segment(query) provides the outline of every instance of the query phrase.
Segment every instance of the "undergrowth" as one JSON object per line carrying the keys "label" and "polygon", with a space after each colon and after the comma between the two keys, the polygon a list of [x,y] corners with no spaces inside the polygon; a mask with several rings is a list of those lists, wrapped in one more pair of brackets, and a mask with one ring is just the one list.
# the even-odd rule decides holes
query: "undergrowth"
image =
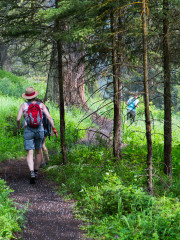
{"label": "undergrowth", "polygon": [[129,240],[133,239],[142,240],[146,239],[179,240],[179,222],[180,218],[179,214],[180,206],[178,198],[180,194],[179,187],[179,159],[180,155],[179,146],[178,123],[179,115],[173,116],[173,133],[172,152],[173,174],[172,185],[169,187],[169,179],[163,172],[163,116],[160,110],[155,109],[151,104],[151,109],[154,119],[152,129],[153,153],[153,175],[154,197],[148,195],[147,182],[146,162],[147,154],[144,117],[144,107],[140,106],[137,113],[136,122],[132,125],[124,119],[122,128],[123,132],[123,143],[128,144],[122,151],[122,161],[116,162],[112,155],[112,149],[105,144],[95,145],[72,145],[68,152],[68,163],[66,166],[60,165],[60,161],[56,158],[50,163],[53,165],[45,169],[48,177],[60,184],[59,193],[66,198],[73,198],[77,199],[76,216],[84,220],[87,224],[83,227],[93,239],[104,239],[109,240],[116,239]]}
{"label": "undergrowth", "polygon": [[18,204],[13,201],[13,200],[9,198],[9,196],[12,191],[9,187],[7,187],[4,181],[5,180],[0,179],[0,239],[3,240],[8,240],[13,238],[14,240],[14,233],[21,232],[24,225],[24,216],[26,209],[26,205],[24,208],[18,207]]}
{"label": "undergrowth", "polygon": [[[122,151],[122,160],[118,162],[112,156],[112,148],[99,138],[99,144],[93,145],[85,144],[79,144],[79,140],[85,137],[86,129],[93,125],[90,120],[82,110],[74,107],[66,109],[66,136],[68,163],[66,166],[62,165],[62,160],[60,144],[60,138],[52,137],[45,142],[50,154],[51,163],[44,170],[49,178],[57,182],[59,186],[58,192],[66,198],[77,199],[76,216],[87,222],[84,227],[87,231],[88,235],[95,239],[103,239],[110,240],[115,239],[140,240],[148,239],[161,240],[179,240],[179,203],[178,199],[180,192],[179,174],[180,142],[178,131],[178,124],[180,116],[177,114],[173,116],[173,131],[172,154],[173,176],[171,187],[169,184],[169,179],[163,172],[163,116],[162,111],[157,109],[151,104],[151,112],[153,117],[152,128],[153,154],[153,175],[154,197],[149,196],[147,192],[147,184],[146,159],[147,155],[145,131],[144,116],[144,107],[141,99],[140,106],[137,110],[136,122],[133,125],[126,121],[126,110],[124,105],[122,128],[122,140],[126,147]],[[20,105],[24,101],[20,97],[25,88],[28,80],[17,79],[13,81],[21,82],[22,86],[16,96],[12,96],[11,88],[17,88],[17,86],[12,84],[7,92],[1,87],[0,104],[0,119],[1,123],[0,128],[0,161],[10,158],[17,158],[25,154],[23,144],[23,130],[17,134],[16,121],[18,109]],[[111,104],[107,105],[106,110],[100,109],[102,105],[102,101],[96,100],[94,105],[92,99],[90,99],[93,110],[99,108],[102,115],[112,118]],[[59,111],[56,105],[50,102],[46,103],[55,122],[56,129],[59,129]],[[4,86],[4,82],[0,80],[0,86]],[[9,78],[4,74],[3,79]],[[42,96],[44,91],[42,85]]]}

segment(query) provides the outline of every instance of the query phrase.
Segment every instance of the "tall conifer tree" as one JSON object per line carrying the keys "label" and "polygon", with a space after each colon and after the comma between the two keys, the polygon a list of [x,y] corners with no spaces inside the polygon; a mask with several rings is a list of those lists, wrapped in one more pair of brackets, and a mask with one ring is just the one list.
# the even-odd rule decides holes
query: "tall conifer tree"
{"label": "tall conifer tree", "polygon": [[170,68],[170,57],[169,36],[169,13],[168,15],[169,9],[169,1],[167,0],[163,0],[163,53],[164,73],[164,173],[170,176],[171,179],[172,175],[171,157],[172,141],[172,135],[171,124],[172,126],[171,119],[171,89]]}
{"label": "tall conifer tree", "polygon": [[151,195],[153,194],[152,175],[152,155],[153,157],[152,148],[151,129],[150,111],[149,108],[149,95],[148,76],[148,66],[147,47],[147,35],[146,10],[147,6],[146,4],[146,0],[143,0],[142,3],[142,15],[143,21],[142,19],[143,27],[143,57],[144,75],[144,88],[145,112],[146,130],[147,148],[148,152],[147,155],[147,159],[148,177],[148,190]]}

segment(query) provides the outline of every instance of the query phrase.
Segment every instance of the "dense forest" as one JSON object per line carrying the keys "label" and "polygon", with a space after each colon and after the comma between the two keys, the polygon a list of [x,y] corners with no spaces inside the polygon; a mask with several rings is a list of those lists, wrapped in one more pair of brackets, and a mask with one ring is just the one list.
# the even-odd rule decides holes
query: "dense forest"
{"label": "dense forest", "polygon": [[[23,102],[21,96],[27,87],[33,86],[39,92],[39,96],[49,108],[59,134],[58,138],[51,137],[47,142],[51,161],[43,170],[47,177],[59,185],[58,191],[60,195],[77,201],[76,208],[76,215],[85,222],[83,228],[86,232],[87,237],[94,239],[133,239],[153,239],[172,240],[179,239],[180,206],[179,202],[180,124],[180,19],[180,8],[178,0],[129,1],[125,0],[28,0],[1,0],[0,5],[0,125],[0,162],[10,159],[17,159],[26,155],[23,145],[23,128],[18,132],[16,121],[19,107]],[[17,209],[9,198],[11,191],[5,181],[0,179],[0,198],[4,203],[0,208],[0,239],[13,239],[14,233],[22,231],[25,210]],[[138,104],[134,123],[127,118],[127,100],[138,94]]]}

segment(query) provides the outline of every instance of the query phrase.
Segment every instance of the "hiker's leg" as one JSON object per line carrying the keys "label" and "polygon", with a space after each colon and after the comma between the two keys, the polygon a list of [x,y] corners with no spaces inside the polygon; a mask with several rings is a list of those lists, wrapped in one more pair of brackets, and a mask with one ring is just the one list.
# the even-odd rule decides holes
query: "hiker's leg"
{"label": "hiker's leg", "polygon": [[132,111],[132,119],[134,123],[135,121],[135,113],[136,115],[135,111]]}
{"label": "hiker's leg", "polygon": [[41,149],[35,149],[35,155],[34,168],[36,170],[38,170],[41,162],[42,157],[41,153]]}
{"label": "hiker's leg", "polygon": [[43,154],[43,148],[41,148],[41,163],[43,163],[44,165],[45,162]]}
{"label": "hiker's leg", "polygon": [[34,184],[35,182],[35,176],[34,169],[33,154],[33,149],[29,150],[27,150],[27,161],[30,172],[30,184]]}
{"label": "hiker's leg", "polygon": [[127,120],[131,119],[130,118],[130,112],[128,112],[127,115]]}
{"label": "hiker's leg", "polygon": [[24,146],[27,151],[27,162],[30,172],[30,184],[34,184],[35,182],[34,164],[33,157],[33,150],[35,146],[34,145],[34,132],[27,128],[25,128],[24,131]]}
{"label": "hiker's leg", "polygon": [[34,165],[35,163],[34,169],[37,170],[39,169],[40,164],[42,160],[42,154],[43,156],[42,149],[43,142],[44,136],[44,131],[37,131],[35,135],[35,160]]}
{"label": "hiker's leg", "polygon": [[33,149],[29,150],[27,150],[27,163],[30,171],[34,171],[34,167],[33,156]]}
{"label": "hiker's leg", "polygon": [[128,112],[128,121],[129,119],[131,123],[132,115],[131,117],[131,112],[132,111]]}
{"label": "hiker's leg", "polygon": [[47,137],[45,137],[44,140],[42,148],[45,154],[47,162],[48,161],[49,161],[48,149],[46,148],[45,144]]}
{"label": "hiker's leg", "polygon": [[27,163],[30,171],[34,171],[33,153],[33,149],[35,148],[34,143],[34,134],[29,128],[25,128],[24,131],[24,135],[23,133],[24,139],[24,147],[26,151],[27,149]]}

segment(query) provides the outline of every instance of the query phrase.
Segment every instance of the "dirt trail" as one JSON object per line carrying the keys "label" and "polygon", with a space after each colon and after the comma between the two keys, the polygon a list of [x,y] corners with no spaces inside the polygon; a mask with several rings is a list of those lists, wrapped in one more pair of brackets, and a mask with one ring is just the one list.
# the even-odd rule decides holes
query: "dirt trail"
{"label": "dirt trail", "polygon": [[[10,195],[19,205],[21,207],[29,202],[28,212],[26,214],[27,222],[22,234],[17,239],[30,240],[79,240],[77,239],[86,240],[94,240],[83,236],[84,232],[79,229],[82,222],[74,218],[73,211],[74,201],[64,201],[55,191],[56,185],[47,180],[44,173],[40,171],[38,179],[35,184],[29,184],[29,171],[25,158],[20,160],[11,160],[0,163],[0,178],[4,179],[14,192]],[[112,144],[110,137],[112,133],[113,125],[112,121],[100,116],[97,114],[93,114],[92,119],[99,127],[99,129],[92,128],[88,130],[85,138],[80,141],[80,143],[90,144],[96,142],[96,135],[97,133],[111,145]]]}
{"label": "dirt trail", "polygon": [[36,184],[29,184],[29,172],[25,158],[20,160],[11,160],[1,163],[0,164],[0,177],[6,181],[7,183],[14,191],[10,196],[21,206],[29,202],[29,209],[26,215],[27,219],[26,227],[24,230],[22,235],[17,239],[32,240],[67,240],[88,239],[83,237],[83,231],[79,230],[80,225],[83,224],[79,220],[75,219],[73,213],[72,209],[74,205],[74,201],[64,201],[55,191],[56,186],[45,179],[45,175],[41,172],[40,173]]}

